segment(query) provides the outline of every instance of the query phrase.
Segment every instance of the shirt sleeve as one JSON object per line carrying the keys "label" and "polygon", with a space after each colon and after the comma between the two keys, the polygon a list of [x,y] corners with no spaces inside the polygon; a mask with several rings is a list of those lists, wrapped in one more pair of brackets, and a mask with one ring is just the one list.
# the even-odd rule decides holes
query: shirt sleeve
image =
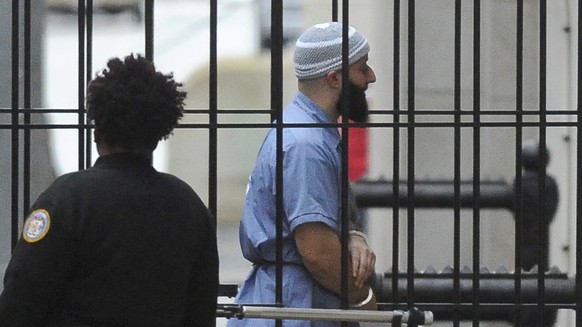
{"label": "shirt sleeve", "polygon": [[[49,313],[55,309],[56,303],[68,272],[70,260],[62,226],[58,220],[59,213],[50,200],[41,197],[32,208],[31,213],[27,218],[24,227],[24,233],[25,237],[21,237],[15,248],[4,277],[4,289],[0,297],[0,320],[8,326],[35,326],[41,324]],[[43,222],[48,225],[42,226],[43,221],[32,221],[37,227],[28,226],[31,220],[37,220],[43,217],[32,217],[41,211],[47,220]]]}
{"label": "shirt sleeve", "polygon": [[333,154],[322,144],[315,142],[295,142],[286,148],[284,155],[284,205],[292,232],[300,224],[311,222],[322,222],[335,230],[339,230],[339,168],[335,164]]}

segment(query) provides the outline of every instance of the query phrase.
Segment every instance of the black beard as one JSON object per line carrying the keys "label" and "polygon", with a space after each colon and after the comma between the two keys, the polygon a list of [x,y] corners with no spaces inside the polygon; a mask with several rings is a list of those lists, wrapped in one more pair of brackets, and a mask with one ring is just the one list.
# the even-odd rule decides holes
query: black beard
{"label": "black beard", "polygon": [[[365,89],[356,86],[353,82],[349,81],[348,86],[348,97],[349,101],[348,114],[348,118],[353,121],[361,123],[367,122],[368,116],[368,105],[365,93]],[[336,107],[341,116],[342,113],[343,89]]]}

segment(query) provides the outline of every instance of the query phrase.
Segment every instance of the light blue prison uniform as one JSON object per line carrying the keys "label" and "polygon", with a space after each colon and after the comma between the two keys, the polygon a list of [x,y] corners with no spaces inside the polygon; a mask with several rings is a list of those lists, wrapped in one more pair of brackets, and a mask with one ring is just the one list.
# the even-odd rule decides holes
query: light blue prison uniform
{"label": "light blue prison uniform", "polygon": [[[294,229],[303,223],[320,222],[326,224],[339,234],[341,229],[340,203],[341,171],[340,136],[336,127],[323,127],[285,127],[283,131],[283,203],[285,215],[283,225],[283,305],[289,308],[329,308],[338,309],[341,305],[340,298],[318,284],[304,267],[293,236]],[[276,195],[277,134],[275,129],[270,129],[259,152],[256,165],[250,177],[239,232],[241,248],[245,258],[255,265],[243,284],[236,298],[236,304],[274,304],[276,284],[276,216],[277,212]],[[283,111],[283,123],[330,123],[329,117],[322,109],[299,91],[291,102]],[[275,319],[239,319],[233,318],[228,321],[228,327],[243,326],[275,326]],[[340,322],[284,320],[283,326],[320,327],[340,326]]]}

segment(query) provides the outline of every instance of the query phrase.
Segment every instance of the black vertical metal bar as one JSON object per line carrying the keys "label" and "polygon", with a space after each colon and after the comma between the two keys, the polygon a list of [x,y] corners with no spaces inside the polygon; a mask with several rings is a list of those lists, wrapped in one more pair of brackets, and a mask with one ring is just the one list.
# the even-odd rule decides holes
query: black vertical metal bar
{"label": "black vertical metal bar", "polygon": [[[154,40],[154,0],[145,0],[145,11],[144,15],[145,29],[145,58],[153,63],[154,60],[154,48],[153,44]],[[150,155],[150,160],[153,165],[153,154]]]}
{"label": "black vertical metal bar", "polygon": [[283,7],[281,2],[276,0],[271,0],[271,37],[272,41],[271,50],[271,96],[272,120],[281,120],[278,118],[282,118],[282,114],[281,110],[283,105],[282,95],[283,91],[282,79],[283,73],[282,58],[283,60]]}
{"label": "black vertical metal bar", "polygon": [[[92,78],[93,40],[93,17],[94,9],[93,0],[87,0],[86,17],[86,35],[87,41],[86,47],[87,51],[86,58],[86,76],[85,85],[87,85]],[[87,125],[85,128],[85,147],[86,151],[85,160],[85,167],[90,167],[92,159],[92,153],[91,149],[92,145],[92,140],[91,129]],[[87,122],[86,118],[84,122]]]}
{"label": "black vertical metal bar", "polygon": [[332,21],[337,22],[339,18],[339,7],[338,0],[332,0]]}
{"label": "black vertical metal bar", "polygon": [[[342,153],[341,178],[341,229],[341,286],[342,290],[341,295],[341,306],[344,310],[349,308],[348,291],[349,293],[348,250],[349,231],[348,206],[348,165],[349,155],[348,151],[349,137],[349,128],[348,109],[350,105],[348,94],[349,68],[349,0],[342,0],[342,98],[339,100],[342,101],[342,118],[341,129],[342,133],[341,144]],[[347,323],[343,322],[342,325],[347,327]]]}
{"label": "black vertical metal bar", "polygon": [[[282,108],[277,108],[279,120],[277,119],[276,127],[277,137],[277,166],[276,170],[277,180],[276,190],[277,212],[276,234],[277,240],[276,245],[277,249],[276,258],[277,263],[276,268],[276,296],[275,300],[277,304],[282,304],[283,299],[282,296],[283,291],[282,286],[283,270],[282,259],[282,249],[283,245],[282,238],[282,231],[284,215],[283,200],[283,190],[284,192],[283,183],[283,121]],[[282,321],[277,319],[276,324],[277,327],[282,327]]]}
{"label": "black vertical metal bar", "polygon": [[19,125],[19,52],[19,0],[12,0],[12,40],[11,63],[12,72],[11,109],[12,113],[11,152],[12,159],[11,174],[11,181],[12,187],[11,200],[11,249],[13,250],[18,239],[18,230],[19,222],[18,215],[19,193]]}
{"label": "black vertical metal bar", "polygon": [[83,171],[85,162],[85,133],[84,126],[85,118],[84,107],[85,85],[85,20],[86,8],[84,0],[78,0],[78,11],[77,15],[78,21],[78,96],[78,111],[77,115],[78,119],[78,169]]}
{"label": "black vertical metal bar", "polygon": [[[546,81],[547,71],[547,34],[546,30],[547,24],[547,0],[540,0],[540,45],[539,54],[540,58],[539,77],[539,104],[540,108],[539,145],[539,175],[540,176],[539,191],[540,210],[537,217],[538,221],[543,222],[546,220],[545,214],[546,210],[545,195],[546,165],[543,163],[546,151],[546,111],[547,103],[546,99],[547,85]],[[547,263],[548,235],[547,234],[548,225],[545,223],[539,223],[539,234],[538,255],[539,262],[538,263],[539,270],[538,279],[538,298],[537,311],[540,315],[539,326],[543,326],[546,318],[545,310],[545,274]]]}
{"label": "black vertical metal bar", "polygon": [[[393,62],[393,103],[394,111],[393,118],[395,125],[393,132],[393,190],[394,198],[397,199],[400,197],[400,132],[399,126],[401,109],[400,102],[400,53],[401,49],[400,38],[400,26],[401,0],[394,0],[393,29],[394,29]],[[392,264],[393,273],[392,276],[392,299],[399,299],[398,292],[399,250],[400,206],[399,201],[395,201],[392,212],[393,220],[393,228],[392,233],[393,237]],[[398,309],[396,304],[393,309]]]}
{"label": "black vertical metal bar", "polygon": [[217,202],[218,182],[217,173],[218,156],[217,152],[218,136],[217,124],[218,110],[218,51],[217,47],[218,29],[218,11],[217,0],[211,0],[210,5],[210,42],[209,65],[209,143],[209,188],[208,192],[209,201],[208,205],[209,209],[216,219],[217,215]]}
{"label": "black vertical metal bar", "polygon": [[474,0],[474,29],[473,38],[474,42],[473,51],[473,57],[474,61],[473,66],[474,75],[473,86],[474,90],[473,117],[474,121],[473,144],[473,190],[474,194],[473,221],[473,308],[473,326],[479,326],[480,316],[480,311],[479,307],[480,299],[480,291],[479,287],[480,273],[480,176],[480,117],[480,91],[480,74],[481,70],[480,63],[481,48],[480,41],[481,13],[480,0]]}
{"label": "black vertical metal bar", "polygon": [[[30,0],[25,0],[24,3],[24,83],[23,92],[24,108],[27,109],[24,114],[24,125],[27,126],[31,124],[31,114],[29,110],[31,107],[31,13],[32,15],[31,9]],[[31,172],[31,131],[27,127],[24,131],[23,168],[23,205],[22,209],[25,215],[30,206]]]}
{"label": "black vertical metal bar", "polygon": [[[582,6],[578,5],[577,20],[577,38],[576,49],[577,57],[576,64],[577,62],[576,109],[576,116],[577,120],[576,125],[576,199],[576,222],[582,221],[582,131],[582,54]],[[575,286],[576,290],[575,317],[575,327],[582,327],[582,224],[577,223],[576,228],[575,245],[576,249],[575,260]]]}
{"label": "black vertical metal bar", "polygon": [[461,228],[460,223],[460,211],[461,205],[460,201],[461,167],[461,129],[460,125],[461,121],[461,34],[462,10],[461,0],[455,0],[455,10],[454,63],[454,108],[455,112],[454,143],[454,217],[453,246],[453,260],[454,264],[453,277],[454,306],[453,311],[453,326],[458,327],[460,323],[460,310],[459,306],[460,302],[460,250],[461,246],[460,241]]}
{"label": "black vertical metal bar", "polygon": [[210,0],[210,19],[209,24],[210,38],[209,61],[209,155],[208,200],[208,207],[214,218],[215,228],[217,228],[218,212],[218,150],[218,131],[217,127],[218,119],[218,45],[218,9],[217,0]]}
{"label": "black vertical metal bar", "polygon": [[[271,3],[271,70],[271,107],[276,113],[277,122],[276,126],[277,136],[276,174],[277,178],[276,189],[277,193],[276,197],[277,205],[276,230],[276,300],[277,304],[283,304],[283,225],[285,215],[283,205],[284,186],[283,179],[283,101],[282,97],[283,91],[282,83],[283,79],[283,68],[282,64],[283,56],[283,7],[281,1],[272,0]],[[276,320],[276,327],[282,327],[282,320]]]}
{"label": "black vertical metal bar", "polygon": [[154,36],[154,0],[145,0],[145,33],[145,58],[153,62],[154,54],[153,38]]}
{"label": "black vertical metal bar", "polygon": [[521,246],[522,240],[523,217],[522,198],[522,155],[523,133],[522,129],[523,117],[523,44],[524,30],[523,26],[524,20],[524,4],[523,0],[517,0],[516,17],[516,134],[515,151],[516,155],[515,162],[515,207],[514,211],[515,223],[515,283],[514,287],[515,297],[514,324],[517,326],[521,326],[521,320],[522,290],[521,292],[522,270],[522,250]]}
{"label": "black vertical metal bar", "polygon": [[[582,221],[582,131],[582,54],[582,6],[578,5],[577,19],[577,41],[576,45],[577,55],[577,69],[576,104],[576,116],[577,120],[576,125],[576,175],[576,222]],[[575,241],[576,245],[575,264],[576,269],[575,274],[576,301],[575,306],[575,323],[576,327],[582,327],[582,224],[577,223]]]}
{"label": "black vertical metal bar", "polygon": [[415,173],[415,0],[410,0],[408,6],[408,117],[407,138],[408,142],[407,146],[408,158],[408,177],[407,182],[408,196],[407,217],[408,221],[407,228],[407,292],[409,306],[412,306],[414,302],[414,259],[415,213],[414,209]]}

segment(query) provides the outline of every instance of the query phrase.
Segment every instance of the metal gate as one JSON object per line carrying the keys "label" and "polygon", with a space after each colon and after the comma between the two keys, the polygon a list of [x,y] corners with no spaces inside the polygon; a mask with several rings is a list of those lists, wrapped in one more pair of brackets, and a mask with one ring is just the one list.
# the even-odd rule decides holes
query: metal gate
{"label": "metal gate", "polygon": [[[580,17],[582,13],[577,1],[471,0],[423,1],[406,0],[302,1],[299,16],[285,16],[292,1],[227,0],[193,1],[138,1],[126,8],[101,8],[99,0],[73,1],[69,11],[51,11],[51,0],[44,1],[47,8],[29,0],[13,0],[0,3],[0,173],[4,176],[0,183],[0,268],[3,273],[30,203],[59,173],[89,167],[95,159],[92,149],[91,128],[84,115],[85,87],[110,54],[103,50],[129,44],[110,56],[139,52],[174,74],[194,91],[185,116],[172,141],[154,154],[154,164],[189,181],[218,219],[219,234],[236,226],[246,179],[265,131],[278,116],[295,84],[288,71],[288,52],[296,31],[287,28],[300,16],[304,27],[319,21],[333,20],[351,23],[371,37],[371,60],[380,81],[373,90],[370,122],[358,125],[338,124],[347,140],[354,127],[367,127],[369,144],[366,176],[351,182],[378,257],[382,259],[373,283],[382,311],[418,309],[434,312],[435,321],[449,325],[582,326],[582,283],[578,276],[582,231],[577,223],[582,195],[579,164],[582,154],[580,135]],[[247,267],[234,248],[221,247],[222,262],[234,262],[221,280],[243,278]],[[255,24],[263,17],[271,28],[266,41]],[[344,170],[347,187],[351,152],[345,150]],[[260,8],[266,2],[270,10],[266,16]],[[233,287],[224,286],[225,295],[232,295]],[[226,233],[223,242],[232,241]]]}

